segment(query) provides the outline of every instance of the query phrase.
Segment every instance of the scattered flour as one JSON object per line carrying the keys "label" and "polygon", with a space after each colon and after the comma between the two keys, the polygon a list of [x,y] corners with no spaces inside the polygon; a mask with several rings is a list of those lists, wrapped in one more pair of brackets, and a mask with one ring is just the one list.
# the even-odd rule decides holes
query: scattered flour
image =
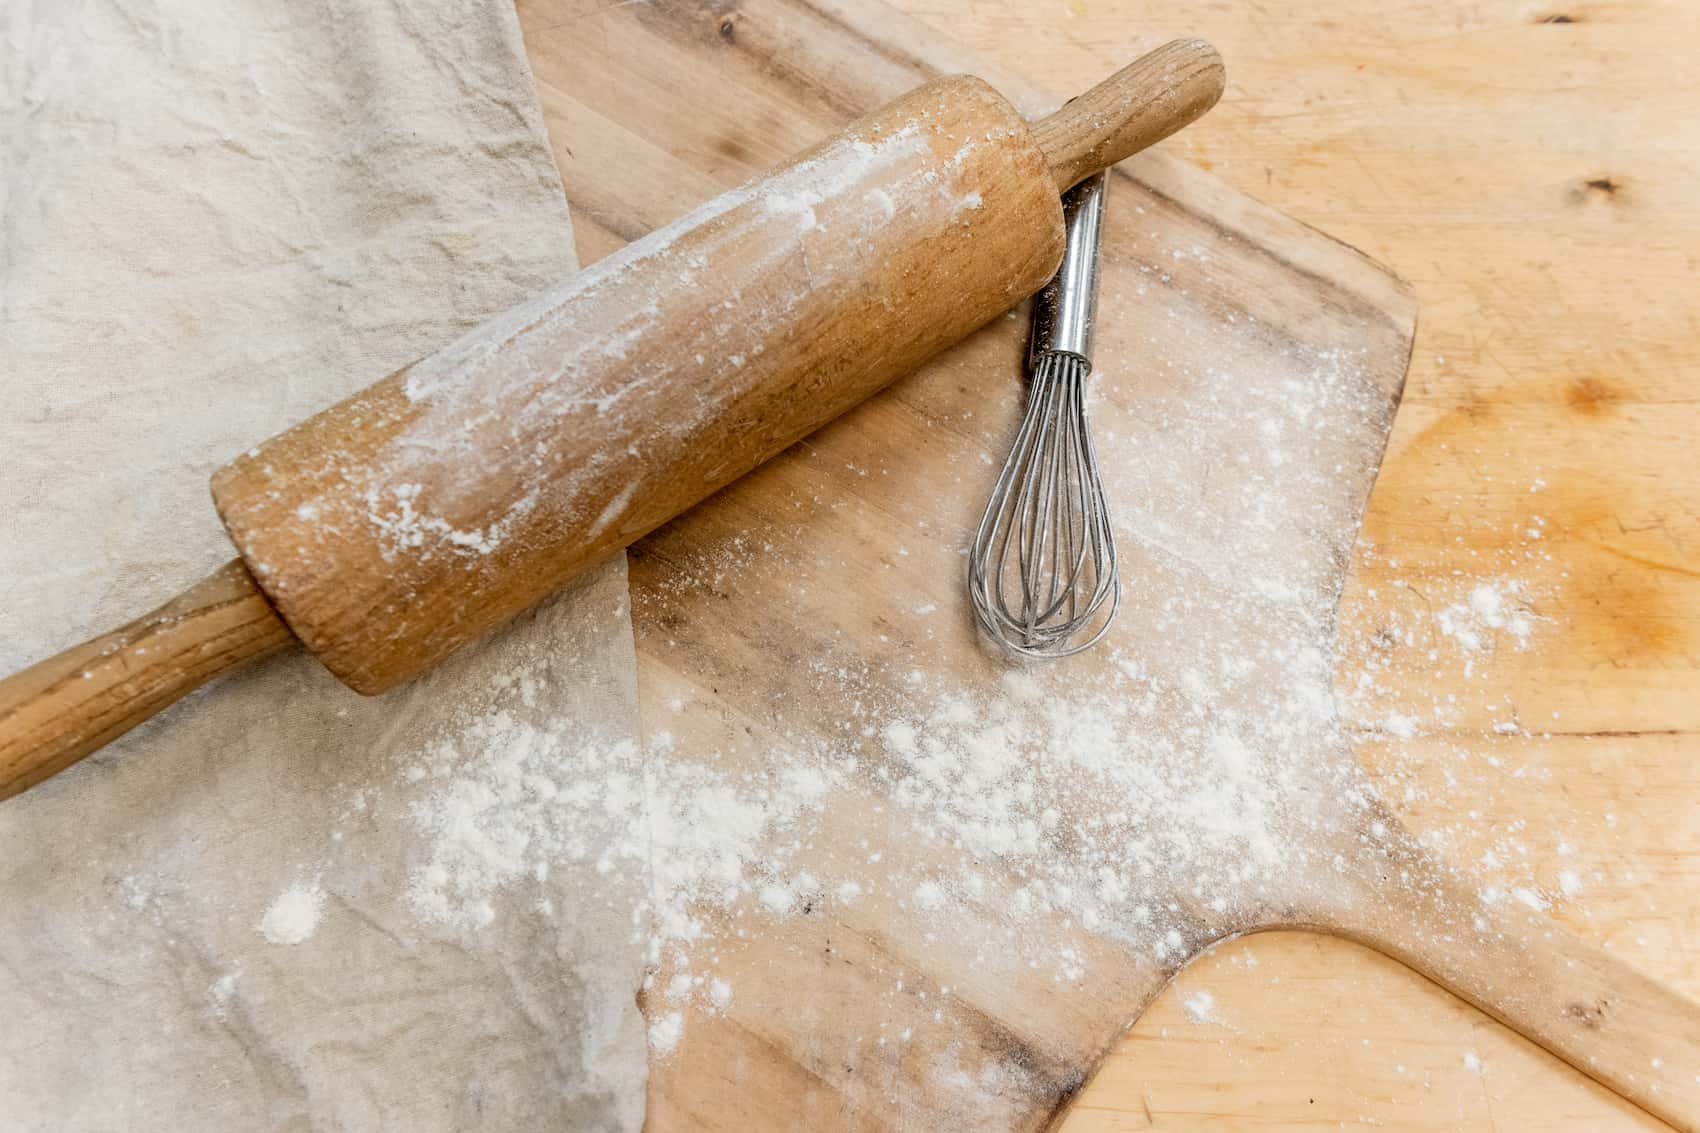
{"label": "scattered flour", "polygon": [[659,1056],[664,1056],[672,1052],[682,1037],[684,1026],[684,1018],[681,1012],[675,1011],[663,1015],[653,1021],[648,1028],[648,1040],[650,1051]]}
{"label": "scattered flour", "polygon": [[[571,743],[561,731],[545,729],[502,707],[470,718],[458,735],[440,740],[410,763],[404,777],[427,785],[426,794],[412,805],[413,821],[430,850],[429,858],[413,873],[408,893],[413,907],[423,919],[472,931],[496,919],[496,895],[521,881],[546,882],[552,865],[591,860],[599,872],[638,867],[648,854],[648,834],[644,818],[642,769],[634,746],[628,742],[605,744],[590,736]],[[610,820],[620,836],[604,838]]]}
{"label": "scattered flour", "polygon": [[1482,650],[1492,644],[1496,631],[1503,631],[1519,649],[1527,648],[1534,627],[1532,613],[1516,603],[1525,589],[1518,580],[1476,582],[1464,598],[1441,610],[1437,619],[1441,632],[1455,641],[1460,648],[1470,651]]}
{"label": "scattered flour", "polygon": [[1207,990],[1201,990],[1184,996],[1182,1003],[1183,1009],[1189,1021],[1196,1024],[1211,1023],[1217,1021],[1214,1014],[1215,1002],[1213,994]]}
{"label": "scattered flour", "polygon": [[[770,696],[773,704],[811,706],[729,724],[718,747],[703,722],[725,711],[710,690],[671,689],[656,702],[670,728],[651,728],[643,750],[566,732],[511,710],[494,709],[405,760],[401,772],[424,847],[408,896],[422,920],[472,934],[502,915],[571,915],[540,892],[556,865],[584,861],[612,880],[647,875],[649,900],[634,935],[648,947],[649,1050],[660,1058],[676,1049],[692,1011],[727,1011],[738,989],[721,964],[723,950],[830,903],[847,920],[870,907],[901,908],[936,943],[976,922],[975,965],[1001,979],[1037,972],[1067,986],[1093,979],[1085,936],[1117,941],[1164,969],[1176,967],[1209,940],[1256,924],[1263,911],[1331,892],[1355,868],[1345,853],[1378,853],[1394,833],[1386,815],[1522,775],[1509,754],[1434,739],[1470,708],[1510,716],[1506,742],[1527,737],[1512,705],[1459,703],[1453,681],[1415,705],[1393,659],[1428,653],[1434,665],[1490,663],[1499,644],[1525,648],[1537,628],[1541,592],[1507,563],[1438,590],[1425,578],[1421,603],[1386,603],[1388,625],[1336,657],[1332,605],[1345,564],[1322,551],[1294,553],[1294,514],[1329,487],[1293,479],[1318,468],[1330,412],[1385,413],[1387,406],[1352,406],[1350,358],[1324,355],[1305,394],[1266,407],[1226,520],[1176,519],[1151,498],[1166,462],[1185,460],[1190,438],[1230,429],[1245,411],[1235,374],[1211,374],[1215,397],[1150,408],[1158,424],[1139,446],[1111,431],[1101,442],[1126,545],[1152,558],[1150,570],[1128,577],[1127,613],[1170,644],[1159,658],[1120,652],[1112,640],[1091,657],[1091,681],[1065,679],[1075,669],[1011,667],[978,682],[924,663],[924,652],[861,657],[805,640]],[[670,608],[703,593],[731,596],[753,571],[780,566],[794,579],[798,601],[840,581],[776,524],[689,551],[633,592],[635,621],[671,638]],[[1533,835],[1513,822],[1482,831],[1476,813],[1425,831],[1424,842],[1443,853],[1479,841],[1478,928],[1490,907],[1508,902],[1541,910],[1557,897],[1534,877]],[[1347,750],[1341,733],[1355,731],[1391,749],[1370,771]],[[930,601],[909,608],[927,638],[952,631]],[[1201,990],[1182,1001],[1188,1020],[1216,1022],[1214,996]],[[790,199],[767,202],[806,229],[807,215]],[[1573,896],[1581,875],[1563,871],[1556,891]],[[1411,752],[1440,742],[1440,768]],[[1061,921],[1075,937],[1059,942],[1040,931]],[[846,844],[846,815],[870,829]],[[1248,647],[1243,626],[1269,627]],[[1187,584],[1149,577],[1161,565]]]}
{"label": "scattered flour", "polygon": [[270,943],[278,945],[293,945],[303,943],[313,936],[318,927],[324,896],[319,882],[297,882],[278,895],[259,922],[258,929]]}
{"label": "scattered flour", "polygon": [[[1455,820],[1423,823],[1423,842],[1457,862],[1456,846],[1485,838],[1495,856],[1483,864],[1478,931],[1491,932],[1487,907],[1508,903],[1541,910],[1555,898],[1535,876],[1534,836],[1517,822],[1488,826],[1456,799],[1524,776],[1511,751],[1443,738],[1468,711],[1509,714],[1507,739],[1532,737],[1510,705],[1464,700],[1444,663],[1461,664],[1479,682],[1496,651],[1527,648],[1541,622],[1542,592],[1511,559],[1445,583],[1419,578],[1427,603],[1368,604],[1400,616],[1381,634],[1334,639],[1334,602],[1344,562],[1294,550],[1294,513],[1328,492],[1325,421],[1344,412],[1385,412],[1385,405],[1354,407],[1350,357],[1322,356],[1303,396],[1270,406],[1242,472],[1243,492],[1217,528],[1194,513],[1172,523],[1150,498],[1195,437],[1233,428],[1246,411],[1234,373],[1216,374],[1221,399],[1145,407],[1157,421],[1138,446],[1107,431],[1101,445],[1126,543],[1150,559],[1146,572],[1124,576],[1126,612],[1170,644],[1162,657],[1121,654],[1109,640],[1088,670],[1016,667],[978,683],[924,663],[925,649],[884,659],[786,640],[799,659],[768,694],[776,701],[811,705],[716,752],[651,741],[647,774],[668,840],[713,840],[717,855],[657,853],[657,912],[675,922],[657,931],[652,956],[663,970],[703,972],[740,939],[809,912],[793,881],[804,857],[823,891],[844,904],[872,895],[922,922],[928,943],[979,925],[973,960],[981,970],[1048,972],[1059,982],[1091,981],[1089,950],[1045,938],[1035,929],[1061,920],[1076,932],[1121,941],[1166,967],[1297,898],[1325,898],[1362,866],[1346,854],[1382,854],[1402,837],[1389,815],[1442,804]],[[737,595],[740,580],[782,570],[804,611],[818,590],[840,585],[831,568],[781,528],[756,526],[671,561],[633,596],[638,624],[664,625],[675,608],[691,617],[695,594]],[[816,844],[831,813],[879,816],[899,831],[843,846],[843,822]],[[1438,679],[1388,685],[1396,661],[1427,649]],[[929,641],[948,629],[927,602],[907,605],[913,632]],[[698,777],[724,793],[712,810],[692,805],[679,777]],[[1341,732],[1378,738],[1386,750],[1367,766],[1351,755]],[[1144,577],[1172,562],[1191,577],[1183,587]],[[810,784],[817,772],[829,785],[819,794],[773,789],[775,783]],[[1207,993],[1184,1006],[1195,1022],[1214,1017]],[[1254,622],[1272,629],[1250,643],[1238,627]],[[1415,705],[1392,695],[1414,691],[1432,699]],[[893,547],[891,564],[910,558],[909,548]],[[739,834],[720,843],[724,817]],[[886,475],[877,460],[857,477]],[[1467,932],[1474,909],[1457,910]],[[791,611],[778,624],[807,624]]]}

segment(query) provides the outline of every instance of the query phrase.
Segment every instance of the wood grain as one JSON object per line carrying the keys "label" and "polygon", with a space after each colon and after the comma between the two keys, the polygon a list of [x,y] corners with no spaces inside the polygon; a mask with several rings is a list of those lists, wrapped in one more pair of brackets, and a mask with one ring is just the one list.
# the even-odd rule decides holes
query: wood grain
{"label": "wood grain", "polygon": [[[897,0],[897,6],[1052,89],[1174,34],[1202,34],[1223,49],[1233,81],[1221,107],[1168,145],[1227,181],[1363,248],[1411,281],[1424,307],[1405,400],[1365,523],[1365,538],[1342,607],[1342,655],[1353,656],[1458,570],[1475,577],[1504,568],[1542,592],[1543,628],[1529,646],[1467,676],[1459,664],[1435,672],[1424,636],[1397,648],[1382,691],[1361,708],[1364,735],[1385,713],[1428,714],[1435,697],[1457,696],[1460,720],[1414,745],[1421,776],[1440,784],[1456,745],[1472,745],[1541,782],[1540,790],[1485,792],[1475,819],[1429,803],[1404,804],[1400,816],[1416,830],[1527,828],[1535,871],[1555,889],[1560,869],[1576,869],[1586,886],[1555,909],[1556,920],[1666,984],[1700,995],[1700,786],[1693,738],[1700,721],[1699,479],[1688,454],[1700,423],[1691,387],[1697,359],[1693,265],[1700,260],[1700,212],[1688,187],[1700,179],[1700,79],[1690,64],[1700,33],[1691,5],[1661,2],[1463,4],[1423,0],[1316,6],[1285,0],[1241,4],[1075,0],[1041,12],[986,0]],[[1352,944],[1280,933],[1223,945],[1181,974],[1081,1095],[1065,1126],[1069,1131],[1375,1127],[1418,1130],[1663,1128],[1422,978]],[[1218,1023],[1193,1024],[1180,1004],[1203,990],[1216,995]],[[1545,556],[1525,561],[1521,536],[1538,515],[1547,521]],[[1511,712],[1557,737],[1496,735]],[[1587,832],[1560,854],[1561,838],[1538,835],[1582,821]]]}
{"label": "wood grain", "polygon": [[[1203,34],[1224,51],[1232,83],[1220,107],[1167,146],[1240,188],[1360,246],[1410,280],[1423,305],[1409,381],[1342,609],[1342,656],[1360,656],[1394,619],[1411,620],[1455,572],[1525,578],[1546,621],[1525,651],[1503,652],[1473,673],[1428,661],[1432,637],[1402,643],[1359,719],[1364,762],[1392,773],[1372,726],[1389,713],[1430,715],[1435,698],[1457,697],[1458,720],[1409,745],[1419,791],[1400,817],[1419,833],[1467,826],[1482,833],[1455,848],[1459,860],[1480,856],[1491,831],[1525,828],[1533,869],[1555,891],[1560,870],[1575,870],[1585,886],[1554,909],[1556,921],[1663,983],[1700,995],[1700,788],[1694,735],[1700,727],[1700,480],[1689,454],[1700,425],[1692,384],[1700,358],[1693,265],[1700,260],[1700,209],[1689,189],[1700,177],[1700,77],[1691,64],[1700,33],[1693,6],[1671,2],[1483,3],[1420,0],[1316,6],[1289,0],[1236,4],[1075,0],[1043,14],[985,0],[897,0],[896,6],[1050,87],[1176,34]],[[1429,982],[1358,947],[1313,936],[1282,934],[1225,944],[1181,974],[1084,1091],[1064,1127],[1071,1133],[1135,1130],[1324,1129],[1365,1124],[1412,1131],[1664,1129]],[[1461,744],[1524,770],[1540,789],[1484,791],[1473,818],[1433,802]],[[1218,1023],[1191,1023],[1181,1004],[1204,990],[1216,995]],[[1541,554],[1523,557],[1536,516],[1547,521]],[[1516,716],[1532,735],[1497,735],[1493,726]],[[1580,824],[1582,837],[1541,836]]]}
{"label": "wood grain", "polygon": [[[574,151],[562,157],[581,227],[581,247],[591,251],[616,245],[624,232],[641,231],[641,215],[650,201],[626,202],[611,194],[614,186],[599,182],[595,174],[599,152],[605,162],[610,150],[596,151],[596,144],[625,146],[643,155],[642,160],[672,174],[671,184],[695,182],[705,170],[713,170],[744,143],[734,115],[712,110],[686,128],[664,120],[664,99],[656,99],[659,120],[643,130],[632,130],[629,123],[642,117],[605,104],[622,96],[621,82],[645,83],[648,76],[625,69],[636,59],[675,75],[689,72],[689,21],[670,25],[667,18],[653,15],[644,27],[608,18],[590,19],[590,13],[538,6],[521,12],[538,17],[532,23],[533,59],[552,105],[558,147]],[[832,27],[823,27],[818,13],[792,6],[745,5],[732,13],[716,13],[721,22],[706,27],[750,54],[772,73],[793,80],[805,72],[809,81],[793,92],[794,104],[809,107],[826,92],[842,100],[845,88],[855,86],[854,76],[832,65],[851,51],[836,44]],[[730,1094],[707,1089],[714,1080],[711,1073],[670,1078],[673,1088],[663,1084],[655,1098],[658,1120],[679,1120],[687,1114],[692,1122],[734,1126],[773,1113],[775,1103],[808,1095],[810,1087],[795,1082],[787,1088],[782,1077],[756,1083]],[[740,1019],[741,1026],[755,1029],[762,1037],[759,1046],[747,1048],[749,1058],[764,1050],[776,1076],[782,1074],[786,1061],[773,1055],[785,1047],[783,1036],[802,1022],[795,1018],[787,1025],[784,1004],[772,1003],[769,1017],[758,1013]],[[770,109],[769,127],[778,129],[785,100],[772,98],[772,85],[757,81],[738,59],[723,59],[721,71],[755,107]],[[877,57],[857,61],[863,75],[898,66],[911,41],[904,28],[893,31],[888,26],[864,32],[881,45]],[[679,677],[677,621],[669,621],[663,634],[652,638],[651,644],[676,650],[668,661],[653,652],[646,656],[646,679],[654,686]],[[599,36],[604,48],[617,44],[618,61],[604,64],[573,57],[568,36]],[[666,579],[672,560],[687,552],[688,543],[654,548],[650,565],[634,568],[654,581]],[[1214,209],[1228,219],[1248,211],[1229,194],[1218,194]],[[742,653],[737,666],[747,679],[763,670],[759,654]],[[670,137],[669,147],[684,161],[669,163],[664,155],[646,147],[656,135]],[[1305,239],[1291,239],[1284,250],[1302,263],[1307,253]],[[837,5],[827,15],[840,26],[855,22],[855,14]],[[1006,1017],[1004,1024],[1023,1032],[1044,1033],[1043,1022],[1011,1023]],[[713,651],[698,629],[691,642],[692,649]],[[782,963],[782,956],[763,953],[764,972]],[[1099,990],[1107,1000],[1128,992],[1127,987],[1105,987]],[[1210,192],[1201,184],[1183,183],[1181,195]],[[1422,960],[1407,951],[1407,957],[1442,968],[1444,958],[1433,954]],[[800,53],[819,66],[801,67],[797,61],[797,44],[806,44]],[[668,604],[667,618],[674,619],[686,614],[677,602]],[[1148,178],[1162,163],[1142,162],[1141,178]],[[1065,1074],[1053,1076],[1064,1094],[1073,1095]],[[858,1000],[852,984],[844,989],[845,1003]],[[1535,1011],[1522,1018],[1522,1025],[1534,1028]],[[1613,1114],[1627,1113],[1618,1103],[1607,1101]],[[1077,1113],[1110,1112],[1084,1105]],[[719,1041],[732,1041],[732,1035],[716,1032]],[[588,232],[582,224],[587,215],[594,221]],[[697,527],[696,535],[707,535],[712,528]],[[568,142],[567,123],[577,127]],[[1039,1049],[1026,1042],[1030,1058]],[[732,147],[722,144],[728,136],[736,140]],[[1580,1097],[1604,1097],[1584,1090]],[[704,100],[704,105],[719,105],[722,100]],[[839,452],[856,451],[848,442]],[[728,519],[724,530],[735,530]],[[552,77],[562,84],[552,88]],[[560,38],[546,37],[553,30]]]}
{"label": "wood grain", "polygon": [[9,798],[67,767],[220,674],[291,645],[295,640],[260,592],[240,560],[234,560],[152,612],[120,628],[51,657],[0,681],[0,799]]}

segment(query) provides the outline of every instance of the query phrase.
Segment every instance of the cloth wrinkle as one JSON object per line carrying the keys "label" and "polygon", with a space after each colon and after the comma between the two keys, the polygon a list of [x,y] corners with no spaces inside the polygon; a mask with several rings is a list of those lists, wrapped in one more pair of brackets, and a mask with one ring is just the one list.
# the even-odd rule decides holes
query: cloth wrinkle
{"label": "cloth wrinkle", "polygon": [[[405,1130],[414,1133],[565,1129],[635,1133],[642,1123],[646,1040],[634,996],[643,977],[647,860],[599,875],[594,854],[520,875],[479,898],[480,924],[432,919],[415,892],[446,834],[427,825],[462,777],[493,773],[521,728],[559,744],[561,781],[588,752],[610,776],[639,773],[635,667],[624,556],[617,556],[560,595],[396,693],[363,699],[298,650],[224,677],[0,809],[0,1129],[23,1131]],[[511,0],[101,1],[26,4],[0,38],[0,671],[9,673],[147,611],[234,556],[206,492],[210,472],[252,444],[451,342],[471,326],[577,270],[569,220]],[[632,816],[586,812],[572,835],[593,847],[625,837]]]}

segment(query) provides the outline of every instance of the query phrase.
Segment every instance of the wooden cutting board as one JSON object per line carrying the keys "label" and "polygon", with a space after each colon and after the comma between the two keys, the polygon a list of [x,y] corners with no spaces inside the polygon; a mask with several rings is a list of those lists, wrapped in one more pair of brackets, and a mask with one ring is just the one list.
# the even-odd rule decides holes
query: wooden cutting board
{"label": "wooden cutting board", "polygon": [[[933,837],[888,797],[877,774],[841,781],[801,838],[791,863],[830,880],[878,855],[884,885],[854,901],[823,900],[770,917],[756,896],[708,917],[690,962],[709,954],[736,995],[720,1008],[686,997],[684,1039],[655,1064],[650,1111],[653,1128],[1044,1126],[1061,1110],[1116,1036],[1185,961],[1216,938],[1275,925],[1320,926],[1398,956],[1681,1127],[1694,1129],[1700,1098],[1685,1075],[1650,1081],[1653,1058],[1685,1067],[1700,1048],[1693,1007],[1504,902],[1482,907],[1468,881],[1445,872],[1376,805],[1319,807],[1285,869],[1221,907],[1191,891],[1161,893],[1177,942],[1160,953],[1130,945],[1141,933],[1089,929],[1059,907],[1023,920],[1021,942],[1008,944],[1008,910],[1028,881],[1004,859],[974,863],[979,890],[925,899],[915,879],[961,876],[962,845]],[[1095,683],[1127,692],[1111,665],[1136,657],[1141,686],[1179,685],[1231,643],[1251,669],[1210,707],[1255,716],[1292,681],[1281,643],[1311,639],[1325,655],[1332,626],[1290,624],[1333,604],[1402,384],[1415,311],[1407,292],[1377,264],[1157,153],[1132,162],[1112,186],[1100,348],[1106,374],[1094,412],[1137,524],[1124,538],[1129,606],[1107,648],[1069,668],[1032,677],[1044,694]],[[1019,409],[1020,319],[994,326],[901,386],[646,541],[633,555],[633,603],[648,731],[717,770],[758,775],[774,750],[814,743],[835,751],[864,703],[912,705],[914,681],[984,689],[1003,671],[976,644],[961,601],[961,553]],[[586,262],[653,228],[939,70],[974,70],[1037,113],[1045,102],[878,5],[538,2],[521,5]],[[1302,730],[1321,791],[1351,783],[1351,758],[1327,722]],[[1271,445],[1264,425],[1292,426],[1295,399],[1324,417],[1292,452]],[[1206,595],[1178,632],[1165,597]],[[1045,954],[1072,957],[1062,968],[1014,961]],[[646,1006],[659,1019],[673,1007],[658,991]]]}

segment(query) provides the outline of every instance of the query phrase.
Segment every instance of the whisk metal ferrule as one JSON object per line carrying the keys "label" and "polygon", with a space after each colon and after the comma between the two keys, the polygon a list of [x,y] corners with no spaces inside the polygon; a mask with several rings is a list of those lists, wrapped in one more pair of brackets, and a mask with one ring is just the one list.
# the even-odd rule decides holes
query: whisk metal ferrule
{"label": "whisk metal ferrule", "polygon": [[1099,252],[1104,204],[1105,175],[1099,172],[1070,191],[1065,202],[1065,252],[1058,272],[1035,299],[1029,361],[1034,366],[1044,352],[1076,354],[1090,363],[1093,325],[1096,315],[1099,272]]}

